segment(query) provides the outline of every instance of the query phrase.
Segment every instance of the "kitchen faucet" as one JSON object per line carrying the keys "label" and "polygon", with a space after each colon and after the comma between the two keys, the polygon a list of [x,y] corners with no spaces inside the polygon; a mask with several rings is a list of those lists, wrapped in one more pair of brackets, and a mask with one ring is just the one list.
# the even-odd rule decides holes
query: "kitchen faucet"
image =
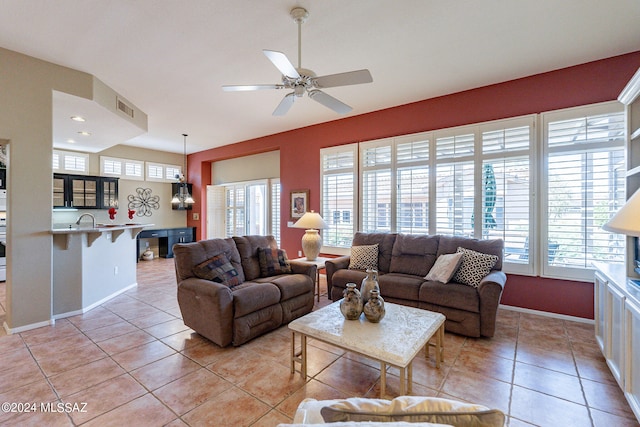
{"label": "kitchen faucet", "polygon": [[95,218],[93,214],[89,213],[82,213],[84,214],[80,215],[76,222],[76,225],[79,225],[83,217],[88,216],[92,219],[92,227],[94,228],[96,227]]}

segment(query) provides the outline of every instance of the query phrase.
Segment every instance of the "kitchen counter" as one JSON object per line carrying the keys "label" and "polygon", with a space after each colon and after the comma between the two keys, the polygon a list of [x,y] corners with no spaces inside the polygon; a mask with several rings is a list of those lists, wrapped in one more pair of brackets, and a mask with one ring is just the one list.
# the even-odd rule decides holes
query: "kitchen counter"
{"label": "kitchen counter", "polygon": [[104,233],[111,233],[111,240],[116,241],[120,235],[124,233],[125,230],[131,230],[131,237],[134,238],[146,227],[154,226],[154,224],[140,224],[131,223],[127,224],[98,224],[94,227],[88,226],[75,226],[52,228],[51,234],[56,235],[67,235],[65,249],[68,249],[71,242],[71,235],[76,234],[82,234],[86,233],[88,236],[87,243],[90,247],[96,239],[100,237]]}
{"label": "kitchen counter", "polygon": [[137,286],[136,265],[135,259],[137,236],[142,230],[154,224],[96,224],[96,227],[86,225],[54,228],[50,230],[53,240],[53,318],[62,318],[84,313],[124,292]]}

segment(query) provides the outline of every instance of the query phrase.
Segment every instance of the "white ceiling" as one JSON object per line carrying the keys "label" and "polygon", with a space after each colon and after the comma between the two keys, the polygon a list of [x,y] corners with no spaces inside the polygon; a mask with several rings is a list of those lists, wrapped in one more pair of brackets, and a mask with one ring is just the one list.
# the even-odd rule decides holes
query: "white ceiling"
{"label": "white ceiling", "polygon": [[262,53],[262,49],[281,50],[297,66],[297,26],[288,14],[291,8],[302,5],[311,15],[302,28],[302,66],[322,75],[368,68],[374,83],[324,90],[354,108],[351,116],[626,53],[640,50],[640,1],[636,0],[305,0],[55,0],[0,0],[0,46],[92,74],[129,100],[149,116],[149,132],[125,142],[114,136],[112,142],[181,153],[183,148],[182,133],[188,133],[188,153],[341,118],[336,113],[306,97],[298,100],[285,117],[271,116],[285,91],[222,92],[222,84],[279,83],[281,75]]}

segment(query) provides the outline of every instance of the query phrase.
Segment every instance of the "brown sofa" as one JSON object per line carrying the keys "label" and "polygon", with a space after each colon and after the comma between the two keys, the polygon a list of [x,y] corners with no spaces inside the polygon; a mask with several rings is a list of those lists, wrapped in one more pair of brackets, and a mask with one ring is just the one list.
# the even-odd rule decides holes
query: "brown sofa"
{"label": "brown sofa", "polygon": [[[356,233],[351,246],[371,245],[378,244],[378,279],[381,295],[386,301],[443,313],[446,317],[445,330],[471,337],[490,337],[494,335],[497,310],[507,276],[502,271],[503,241],[499,239],[489,240],[479,240],[456,236],[434,235],[417,235],[386,233]],[[455,253],[459,247],[497,256],[498,260],[489,274],[480,281],[478,288],[454,282],[444,283],[428,281],[424,278],[429,272],[439,255]],[[350,257],[345,256],[326,261],[328,296],[335,301],[341,299],[347,283],[351,282],[359,285],[366,275],[365,271],[349,269]]]}
{"label": "brown sofa", "polygon": [[[316,266],[290,261],[291,273],[262,277],[258,253],[258,248],[270,248],[277,249],[277,244],[273,236],[244,236],[222,239],[211,239],[192,243],[176,244],[173,247],[178,288],[177,296],[184,323],[201,335],[223,347],[232,344],[238,346],[262,334],[277,328],[311,311],[314,303],[314,286],[316,275]],[[239,284],[232,286],[198,277],[194,272],[195,267],[223,253],[237,273],[235,279]]]}

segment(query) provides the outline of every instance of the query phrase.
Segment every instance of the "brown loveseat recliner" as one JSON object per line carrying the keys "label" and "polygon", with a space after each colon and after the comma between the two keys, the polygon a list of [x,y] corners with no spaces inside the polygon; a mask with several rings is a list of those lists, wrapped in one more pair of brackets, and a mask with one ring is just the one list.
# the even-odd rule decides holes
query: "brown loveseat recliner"
{"label": "brown loveseat recliner", "polygon": [[[381,295],[386,301],[442,313],[446,316],[445,330],[471,337],[492,337],[495,332],[496,315],[500,299],[507,277],[502,271],[503,248],[504,244],[501,239],[480,240],[456,236],[434,235],[418,235],[387,233],[358,233],[353,237],[352,246],[371,245],[378,244],[378,279]],[[497,261],[488,275],[481,280],[478,288],[454,282],[444,283],[424,280],[439,255],[455,253],[458,247],[497,256]],[[346,256],[326,261],[326,268],[328,295],[334,302],[342,297],[347,283],[352,282],[360,286],[362,279],[367,275],[363,270],[349,270],[350,256]]]}
{"label": "brown loveseat recliner", "polygon": [[[270,248],[277,249],[277,244],[273,236],[244,236],[222,239],[213,239],[183,244],[175,244],[173,248],[178,288],[177,296],[184,323],[201,335],[223,347],[232,344],[238,346],[264,333],[275,329],[311,311],[314,303],[314,286],[316,274],[316,266],[290,261],[291,273],[262,277],[258,254],[258,248]],[[194,267],[211,259],[223,252],[237,273],[240,284],[230,287],[225,284],[197,277],[194,273]]]}

